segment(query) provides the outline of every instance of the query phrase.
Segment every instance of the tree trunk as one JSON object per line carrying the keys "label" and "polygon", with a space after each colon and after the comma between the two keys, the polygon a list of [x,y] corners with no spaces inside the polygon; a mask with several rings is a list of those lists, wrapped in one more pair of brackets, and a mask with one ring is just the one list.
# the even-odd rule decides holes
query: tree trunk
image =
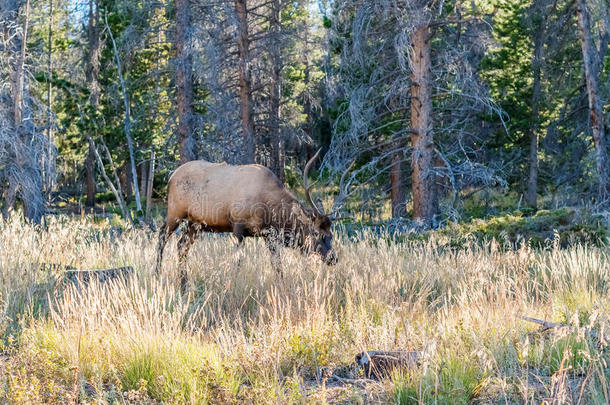
{"label": "tree trunk", "polygon": [[51,161],[53,154],[53,150],[54,138],[52,122],[52,103],[53,99],[52,88],[52,60],[53,18],[53,0],[49,0],[49,13],[48,36],[47,74],[47,155],[44,159],[43,170],[44,168],[44,177],[45,191],[49,197],[53,187],[53,176],[52,174],[54,171],[51,166]]}
{"label": "tree trunk", "polygon": [[420,220],[429,225],[438,211],[438,205],[433,168],[434,147],[431,118],[432,108],[432,103],[430,91],[431,59],[429,26],[425,25],[417,28],[412,35],[412,47],[411,64],[412,68],[411,79],[411,121],[412,131],[411,140],[413,149],[412,156],[412,177],[413,215],[414,219]]}
{"label": "tree trunk", "polygon": [[392,164],[390,170],[391,201],[392,213],[392,218],[400,218],[404,216],[405,212],[404,199],[402,189],[402,152],[396,152],[392,157]]}
{"label": "tree trunk", "polygon": [[189,0],[176,0],[175,4],[176,8],[176,36],[175,41],[177,53],[177,69],[176,74],[177,96],[178,120],[178,134],[180,158],[180,163],[182,164],[195,159],[193,151],[193,88],[192,65],[192,57],[189,44],[189,32],[191,29],[191,13]]}
{"label": "tree trunk", "polygon": [[303,101],[303,111],[306,116],[305,124],[303,130],[309,139],[313,139],[313,126],[312,107],[311,98],[307,92],[307,89],[310,89],[311,71],[312,68],[310,58],[310,51],[311,53],[309,38],[309,25],[305,24],[303,32],[303,42],[304,50],[302,54],[302,62],[305,67],[304,72],[304,79],[303,83],[306,90],[305,97]]}
{"label": "tree trunk", "polygon": [[148,220],[150,213],[153,186],[154,182],[155,162],[155,152],[151,150],[151,156],[149,165],[149,169],[147,179],[146,201],[145,218]]}
{"label": "tree trunk", "polygon": [[602,103],[599,91],[599,66],[597,50],[593,42],[590,21],[589,12],[585,0],[577,0],[577,7],[579,30],[581,40],[581,44],[588,97],[590,125],[594,144],[596,151],[596,168],[598,176],[599,196],[602,201],[606,199],[610,196],[608,173],[608,160],[602,109]]}
{"label": "tree trunk", "polygon": [[526,195],[525,196],[526,203],[533,208],[537,208],[538,161],[539,127],[539,109],[541,94],[541,68],[544,36],[546,19],[541,8],[536,8],[534,13],[540,16],[542,20],[539,24],[535,31],[534,38],[534,47],[532,60],[533,82],[533,91],[531,104],[532,108],[531,125],[529,131],[530,144],[529,153],[529,171]]}
{"label": "tree trunk", "polygon": [[[128,203],[132,201],[133,195],[132,180],[131,182],[129,163],[128,161],[125,161],[122,166],[120,170],[121,189],[123,190],[123,194],[126,202]],[[135,186],[137,187],[137,183]]]}
{"label": "tree trunk", "polygon": [[2,213],[4,219],[7,219],[9,217],[10,211],[13,207],[15,203],[17,195],[17,185],[15,182],[11,181],[3,196],[4,200],[4,205]]}
{"label": "tree trunk", "polygon": [[243,163],[253,163],[255,159],[255,149],[254,138],[255,134],[252,110],[251,77],[249,55],[250,41],[248,31],[248,21],[247,0],[235,0],[235,10],[239,27],[238,38],[239,80],[239,93],[242,133],[244,138],[245,150],[243,156]]}
{"label": "tree trunk", "polygon": [[85,168],[86,174],[85,178],[86,188],[86,199],[85,206],[93,208],[95,205],[96,182],[95,179],[95,168],[96,162],[94,146],[93,142],[89,140],[88,154],[85,163]]}
{"label": "tree trunk", "polygon": [[278,177],[283,184],[285,182],[284,155],[284,143],[280,131],[280,125],[281,82],[281,78],[282,62],[280,45],[281,37],[281,0],[273,0],[272,7],[272,13],[270,21],[271,36],[271,44],[270,49],[272,60],[271,83],[270,108],[270,127],[272,143],[272,170]]}
{"label": "tree trunk", "polygon": [[141,195],[146,195],[146,190],[148,179],[148,168],[149,162],[145,161],[141,163],[140,168],[140,191]]}
{"label": "tree trunk", "polygon": [[21,126],[22,116],[23,89],[24,83],[24,74],[25,60],[27,48],[27,39],[29,24],[30,4],[30,0],[26,0],[23,28],[20,44],[20,48],[13,84],[13,117],[15,128],[17,129]]}
{"label": "tree trunk", "polygon": [[[96,0],[89,0],[89,15],[87,31],[88,47],[86,55],[85,71],[85,75],[89,91],[89,104],[94,114],[94,119],[99,107],[99,102],[100,90],[98,80],[100,65],[101,45],[99,27],[99,8]],[[87,207],[95,207],[96,180],[96,163],[95,148],[92,141],[88,139],[89,148],[85,164],[86,202]],[[94,133],[89,133],[88,138],[93,139]]]}

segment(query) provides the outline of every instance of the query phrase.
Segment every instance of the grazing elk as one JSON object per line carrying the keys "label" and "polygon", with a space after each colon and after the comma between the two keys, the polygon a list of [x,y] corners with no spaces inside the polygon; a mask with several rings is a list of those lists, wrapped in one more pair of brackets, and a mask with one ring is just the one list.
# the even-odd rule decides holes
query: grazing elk
{"label": "grazing elk", "polygon": [[[264,238],[271,252],[273,265],[279,272],[276,247],[278,242],[296,248],[307,254],[317,254],[329,265],[334,265],[337,261],[332,245],[331,222],[334,217],[323,214],[312,201],[308,184],[308,174],[310,167],[319,154],[320,150],[305,165],[303,180],[306,198],[312,209],[306,208],[289,192],[269,169],[259,165],[229,165],[225,163],[218,164],[200,160],[186,163],[178,168],[170,178],[168,188],[168,210],[166,220],[159,234],[156,273],[160,272],[164,248],[169,238],[183,220],[188,225],[178,241],[181,287],[184,292],[187,278],[183,263],[190,247],[199,232],[232,232],[240,245],[247,236],[259,236]],[[339,200],[345,197],[340,193]]]}

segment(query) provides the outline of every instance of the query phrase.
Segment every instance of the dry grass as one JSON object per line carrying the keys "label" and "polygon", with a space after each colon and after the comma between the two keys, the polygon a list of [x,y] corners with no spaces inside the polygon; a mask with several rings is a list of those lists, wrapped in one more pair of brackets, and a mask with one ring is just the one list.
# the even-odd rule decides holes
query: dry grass
{"label": "dry grass", "polygon": [[[249,240],[242,252],[235,252],[234,240],[223,236],[206,236],[192,248],[188,264],[192,290],[186,298],[178,293],[175,243],[170,244],[161,280],[153,276],[156,236],[146,229],[115,233],[109,224],[59,218],[48,224],[48,230],[33,229],[16,219],[0,224],[0,387],[0,403],[387,403],[525,403],[606,403],[610,400],[605,331],[610,325],[610,266],[608,249],[579,246],[567,249],[505,251],[493,243],[451,251],[434,243],[396,243],[366,233],[350,240],[340,232],[335,242],[341,263],[332,268],[288,250],[282,252],[285,277],[281,280],[272,271],[268,253],[261,241]],[[423,362],[417,369],[395,373],[391,379],[360,385],[344,385],[331,381],[316,381],[318,367],[334,368],[338,374],[350,373],[355,353],[365,350],[388,350],[397,348],[422,350]],[[31,263],[66,263],[83,269],[132,265],[137,273],[131,280],[77,287],[61,281],[58,273],[38,270]],[[515,318],[516,313],[574,325],[576,329],[536,334],[536,326]]]}

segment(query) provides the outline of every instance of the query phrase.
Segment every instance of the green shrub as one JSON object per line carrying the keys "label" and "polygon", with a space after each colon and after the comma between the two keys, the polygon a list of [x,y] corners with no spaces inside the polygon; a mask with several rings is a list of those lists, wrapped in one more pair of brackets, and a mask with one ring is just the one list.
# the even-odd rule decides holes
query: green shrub
{"label": "green shrub", "polygon": [[531,216],[525,216],[519,211],[485,220],[477,219],[464,223],[451,223],[443,229],[428,232],[425,236],[426,239],[435,233],[445,239],[450,246],[460,247],[472,239],[480,242],[494,239],[504,246],[517,247],[523,243],[528,243],[534,247],[542,247],[547,244],[558,243],[560,247],[583,244],[601,245],[608,242],[609,232],[602,218],[593,214],[569,208],[562,208],[555,210],[542,210]]}

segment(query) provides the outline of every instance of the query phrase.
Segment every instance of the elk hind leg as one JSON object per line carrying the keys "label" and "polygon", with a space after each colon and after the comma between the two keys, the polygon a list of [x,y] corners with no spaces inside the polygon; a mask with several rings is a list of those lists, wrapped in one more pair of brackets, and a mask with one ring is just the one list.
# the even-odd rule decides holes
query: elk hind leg
{"label": "elk hind leg", "polygon": [[274,271],[281,277],[283,277],[283,272],[281,264],[281,260],[279,248],[279,244],[277,238],[267,237],[265,240],[267,246],[271,254],[271,264]]}
{"label": "elk hind leg", "polygon": [[237,239],[237,244],[234,250],[236,254],[237,258],[236,262],[236,266],[239,267],[241,263],[243,252],[243,244],[245,237],[249,234],[244,224],[235,223],[237,224],[233,224],[233,230],[232,235]]}
{"label": "elk hind leg", "polygon": [[155,272],[156,275],[159,275],[161,271],[163,255],[164,249],[170,236],[175,230],[180,223],[176,220],[173,221],[166,221],[159,232],[159,237],[157,251],[157,258]]}

